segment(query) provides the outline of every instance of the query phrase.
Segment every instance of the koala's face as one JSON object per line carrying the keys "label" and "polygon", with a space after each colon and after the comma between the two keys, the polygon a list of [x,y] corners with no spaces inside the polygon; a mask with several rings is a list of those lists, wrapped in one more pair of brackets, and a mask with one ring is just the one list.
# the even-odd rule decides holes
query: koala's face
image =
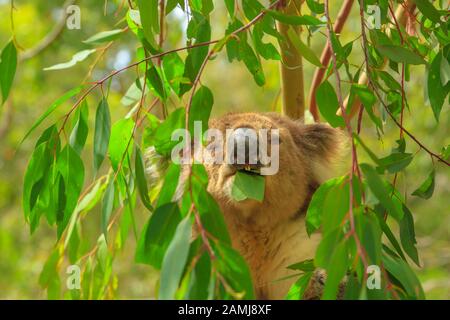
{"label": "koala's face", "polygon": [[[230,114],[210,121],[209,127],[220,131],[224,138],[222,151],[224,159],[229,161],[217,164],[205,164],[209,177],[209,184],[208,189],[218,202],[225,214],[236,214],[237,210],[245,219],[274,219],[270,212],[277,215],[277,220],[291,218],[302,209],[315,189],[321,181],[325,164],[329,162],[336,152],[340,135],[337,130],[324,125],[302,125],[282,116],[272,113],[242,113],[240,114]],[[265,174],[265,194],[263,203],[249,199],[242,201],[235,201],[231,195],[231,191],[236,173],[241,170],[250,171],[254,174]],[[217,146],[212,142],[206,152],[215,153]],[[259,152],[262,145],[266,146],[264,152]],[[227,134],[232,128],[233,134]]]}

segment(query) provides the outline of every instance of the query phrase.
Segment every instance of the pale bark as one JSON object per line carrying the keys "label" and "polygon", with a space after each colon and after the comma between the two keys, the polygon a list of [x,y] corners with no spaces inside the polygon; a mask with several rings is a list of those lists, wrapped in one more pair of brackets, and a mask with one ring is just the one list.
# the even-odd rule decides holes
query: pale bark
{"label": "pale bark", "polygon": [[[302,57],[292,44],[287,35],[290,26],[282,23],[277,23],[278,30],[287,40],[281,43],[280,42],[282,61],[280,69],[281,77],[282,113],[293,119],[303,119],[304,117],[305,106],[304,81]],[[300,8],[304,0],[291,0],[283,10],[287,15],[298,15],[300,12]],[[293,27],[296,32],[300,37],[301,29]]]}

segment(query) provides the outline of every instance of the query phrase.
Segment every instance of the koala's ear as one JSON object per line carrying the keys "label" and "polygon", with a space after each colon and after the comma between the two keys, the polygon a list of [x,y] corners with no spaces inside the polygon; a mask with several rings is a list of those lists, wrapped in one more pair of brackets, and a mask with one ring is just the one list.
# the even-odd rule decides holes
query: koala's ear
{"label": "koala's ear", "polygon": [[342,173],[342,167],[348,151],[349,139],[340,129],[335,129],[325,124],[315,124],[307,125],[299,124],[292,134],[295,141],[301,152],[309,161],[316,182],[321,183],[329,179]]}

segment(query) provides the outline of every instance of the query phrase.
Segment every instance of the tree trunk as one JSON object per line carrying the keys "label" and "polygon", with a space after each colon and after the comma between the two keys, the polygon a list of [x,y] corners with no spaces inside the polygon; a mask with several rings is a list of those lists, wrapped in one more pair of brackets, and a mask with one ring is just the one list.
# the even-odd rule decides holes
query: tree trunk
{"label": "tree trunk", "polygon": [[[304,86],[302,57],[290,41],[287,34],[290,26],[278,22],[277,25],[279,31],[287,40],[280,43],[282,61],[280,69],[281,77],[282,110],[283,114],[288,116],[293,119],[303,119],[305,107]],[[291,0],[285,9],[283,9],[285,14],[292,15],[298,15],[300,12],[300,8],[304,0]],[[299,37],[301,29],[293,27]]]}

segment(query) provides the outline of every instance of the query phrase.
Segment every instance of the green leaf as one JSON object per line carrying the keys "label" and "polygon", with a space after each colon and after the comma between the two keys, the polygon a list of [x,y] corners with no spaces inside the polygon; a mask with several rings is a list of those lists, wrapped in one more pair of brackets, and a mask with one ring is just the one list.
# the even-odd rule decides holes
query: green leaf
{"label": "green leaf", "polygon": [[265,185],[265,178],[259,175],[251,174],[239,171],[235,174],[232,190],[232,197],[237,201],[242,201],[246,199],[253,199],[260,202],[264,201]]}
{"label": "green leaf", "polygon": [[440,18],[440,14],[439,12],[433,5],[429,0],[414,0],[414,2],[417,6],[420,12],[427,18],[435,23],[441,23]]}
{"label": "green leaf", "polygon": [[202,127],[202,132],[199,133],[203,135],[203,134],[208,128],[208,123],[211,113],[212,108],[214,103],[214,98],[212,93],[210,89],[205,86],[201,86],[194,95],[189,113],[189,129],[192,137],[194,133],[194,121],[201,121]]}
{"label": "green leaf", "polygon": [[316,94],[316,99],[318,106],[319,110],[322,115],[333,128],[341,127],[345,125],[344,119],[336,114],[339,107],[339,103],[334,89],[328,81],[324,81],[317,89]]}
{"label": "green leaf", "polygon": [[88,56],[97,51],[95,50],[97,49],[92,49],[90,50],[84,50],[74,54],[71,60],[67,62],[54,65],[43,69],[45,71],[59,70],[66,69],[70,68],[74,66],[79,62],[81,62],[85,60]]}
{"label": "green leaf", "polygon": [[[144,79],[144,77],[139,78],[141,79],[136,79],[136,80],[128,89],[124,96],[122,97],[121,102],[124,106],[129,106],[138,102],[142,99],[142,90]],[[149,89],[147,85],[145,88],[145,94],[149,93]]]}
{"label": "green leaf", "polygon": [[153,211],[153,209],[148,193],[147,181],[146,179],[144,163],[140,149],[136,146],[135,167],[136,181],[141,200],[144,205],[149,211]]}
{"label": "green leaf", "polygon": [[168,247],[162,263],[160,286],[158,299],[164,300],[173,299],[182,275],[187,259],[189,251],[192,228],[192,223],[190,217],[188,216],[180,222],[177,228],[173,239]]}
{"label": "green leaf", "polygon": [[[185,61],[185,68],[183,77],[189,79],[190,83],[181,83],[179,96],[181,96],[192,88],[192,86],[205,59],[207,58],[209,50],[209,46],[202,46],[194,48],[188,50],[188,55]],[[194,45],[206,42],[211,40],[211,28],[209,20],[197,12],[193,11],[192,18],[189,23],[187,33],[189,39],[195,38]]]}
{"label": "green leaf", "polygon": [[245,33],[239,33],[237,38],[229,36],[234,32],[243,26],[242,22],[237,19],[235,19],[235,20],[229,23],[227,28],[226,30],[227,40],[225,43],[227,54],[228,61],[231,62],[235,60],[235,59],[239,61],[241,60],[239,51],[240,49],[240,42],[243,41],[247,41],[247,38]]}
{"label": "green leaf", "polygon": [[383,263],[387,271],[401,283],[405,289],[407,294],[411,298],[424,299],[425,297],[422,287],[414,272],[411,269],[407,263],[403,260],[385,255],[383,255]]}
{"label": "green leaf", "polygon": [[[281,56],[273,44],[269,42],[267,43],[263,42],[264,32],[262,24],[258,24],[254,26],[252,35],[255,51],[265,59],[268,60],[280,60]],[[227,43],[231,40],[231,36],[228,36],[222,39],[227,42],[223,43],[223,44]],[[222,45],[220,48],[224,47]]]}
{"label": "green leaf", "polygon": [[88,134],[89,129],[88,124],[88,117],[89,111],[86,99],[81,104],[78,114],[78,119],[74,127],[70,136],[70,144],[78,154],[81,154],[85,144]]}
{"label": "green leaf", "polygon": [[111,127],[111,122],[109,109],[108,102],[104,96],[98,106],[96,113],[95,125],[94,142],[94,170],[98,171],[104,159],[109,146]]}
{"label": "green leaf", "polygon": [[310,62],[314,65],[320,68],[324,67],[323,66],[320,61],[317,57],[315,53],[305,44],[303,42],[300,37],[294,30],[291,26],[287,32],[289,39],[296,49],[301,55],[304,58]]}
{"label": "green leaf", "polygon": [[59,269],[59,265],[61,260],[61,256],[60,249],[56,248],[48,258],[44,265],[43,269],[40,274],[39,278],[39,282],[40,286],[47,289],[48,299],[59,299],[60,295],[60,286]]}
{"label": "green leaf", "polygon": [[108,262],[108,258],[109,254],[108,249],[106,238],[104,234],[101,234],[98,239],[97,242],[97,247],[96,256],[98,263],[98,265],[101,269],[102,273],[106,273],[106,270]]}
{"label": "green leaf", "polygon": [[230,16],[230,17],[234,17],[235,15],[235,0],[225,0],[225,4],[228,12]]}
{"label": "green leaf", "polygon": [[125,154],[132,151],[132,137],[135,124],[132,118],[127,119],[122,119],[115,123],[112,128],[111,132],[111,136],[110,141],[113,142],[109,144],[109,155],[113,169],[116,171],[119,169],[120,162],[124,159],[126,159]]}
{"label": "green leaf", "polygon": [[[198,178],[196,173],[193,173],[197,176],[193,176],[192,181],[192,188],[194,200],[194,203],[200,215],[200,219],[204,228],[211,234],[218,239],[224,243],[230,244],[231,242],[230,236],[229,236],[223,215],[218,205],[212,196],[208,193],[206,189],[207,185],[202,185]],[[193,165],[197,168],[192,170],[198,171],[198,167],[199,165]]]}
{"label": "green leaf", "polygon": [[401,91],[401,85],[388,73],[384,71],[378,71],[377,74],[389,88],[390,89],[397,91]]}
{"label": "green leaf", "polygon": [[391,60],[395,62],[402,63],[406,63],[414,65],[426,64],[426,62],[421,56],[414,52],[406,48],[400,46],[394,45],[380,45],[375,47],[382,55],[387,57]]}
{"label": "green leaf", "polygon": [[319,2],[315,0],[306,0],[307,5],[309,9],[313,12],[317,14],[323,14],[324,12],[324,4]]}
{"label": "green leaf", "polygon": [[120,37],[120,35],[126,30],[120,29],[114,29],[116,30],[104,31],[96,34],[86,40],[83,41],[83,43],[95,45],[100,44],[105,42],[109,42],[115,40]]}
{"label": "green leaf", "polygon": [[82,91],[84,87],[85,86],[81,85],[69,91],[50,105],[50,106],[38,119],[30,128],[22,139],[19,145],[20,146],[28,137],[46,118],[58,107],[62,104]]}
{"label": "green leaf", "polygon": [[30,223],[32,232],[35,229],[38,219],[32,219],[31,213],[37,201],[40,191],[38,188],[42,188],[43,180],[49,169],[51,164],[50,160],[51,156],[46,144],[39,144],[33,152],[25,174],[23,192],[23,202],[22,204],[26,221]]}
{"label": "green leaf", "polygon": [[333,188],[336,184],[337,180],[333,179],[321,184],[319,188],[315,191],[313,195],[307,210],[305,222],[308,235],[311,236],[312,233],[320,227],[322,223],[323,209],[323,205],[329,193]]}
{"label": "green leaf", "polygon": [[441,52],[436,55],[431,63],[428,73],[427,86],[428,96],[436,121],[439,122],[440,113],[446,97],[450,91],[450,84],[448,83],[444,86],[442,85],[441,76],[441,61],[445,59]]}
{"label": "green leaf", "polygon": [[2,51],[0,55],[0,87],[2,95],[2,105],[7,99],[15,76],[17,65],[17,51],[13,41],[10,41],[5,47]]}
{"label": "green leaf", "polygon": [[107,186],[102,202],[101,221],[102,227],[102,231],[106,239],[108,230],[107,230],[110,218],[113,210],[114,204],[115,191],[114,182],[114,178],[110,176],[110,180]]}
{"label": "green leaf", "polygon": [[181,169],[180,165],[175,164],[171,163],[165,174],[165,178],[157,203],[157,208],[163,205],[171,202],[179,183],[179,178],[181,173]]}
{"label": "green leaf", "polygon": [[381,242],[382,231],[379,225],[378,220],[374,215],[368,215],[360,211],[355,214],[355,227],[356,231],[361,243],[367,254],[366,260],[369,265],[373,264],[378,265],[381,263],[381,249],[382,240]]}
{"label": "green leaf", "polygon": [[69,261],[72,264],[76,264],[77,260],[78,261],[80,249],[80,239],[79,228],[76,224],[73,231],[67,239],[66,237],[67,246],[66,244]]}
{"label": "green leaf", "polygon": [[184,0],[168,0],[166,6],[166,15],[168,15],[178,4],[183,11],[184,9],[185,4]]}
{"label": "green leaf", "polygon": [[213,0],[202,0],[201,11],[202,12],[204,16],[208,16],[214,9],[214,4]]}
{"label": "green leaf", "polygon": [[335,300],[338,293],[339,285],[341,281],[345,275],[349,261],[348,260],[348,252],[347,245],[345,241],[341,241],[334,249],[331,253],[330,251],[331,256],[329,266],[330,266],[327,270],[327,277],[321,300]]}
{"label": "green leaf", "polygon": [[137,263],[149,264],[160,270],[168,246],[175,233],[177,226],[181,219],[181,215],[177,203],[169,203],[158,207],[150,218],[147,224],[145,225],[138,242],[135,259]]}
{"label": "green leaf", "polygon": [[403,217],[403,211],[398,208],[394,203],[385,184],[376,171],[373,167],[367,164],[361,164],[360,166],[366,178],[367,183],[374,194],[380,202],[381,204],[388,212],[391,215],[399,222]]}
{"label": "green leaf", "polygon": [[379,167],[382,171],[386,170],[390,173],[395,173],[400,171],[407,167],[411,162],[413,159],[413,155],[410,153],[401,153],[395,152],[390,155],[386,157],[379,159]]}
{"label": "green leaf", "polygon": [[[207,252],[204,252],[201,257],[196,264],[194,269],[191,273],[191,278],[189,291],[188,296],[184,299],[195,300],[206,300],[208,297],[208,291],[210,283],[211,275],[211,260]],[[191,259],[187,260],[191,262]]]}
{"label": "green leaf", "polygon": [[239,46],[240,52],[239,50],[240,56],[244,62],[247,68],[253,76],[255,81],[258,86],[263,86],[265,83],[265,78],[261,63],[260,61],[249,44],[245,42],[241,42]]}
{"label": "green leaf", "polygon": [[140,17],[141,22],[146,40],[154,47],[156,46],[154,35],[159,33],[159,24],[158,5],[158,1],[137,0],[137,4],[139,9]]}
{"label": "green leaf", "polygon": [[60,141],[56,126],[52,125],[42,133],[36,145],[25,175],[23,195],[23,208],[26,220],[30,225],[30,230],[32,234],[38,225],[41,215],[45,214],[50,225],[55,224],[57,207],[58,203],[57,198],[59,189],[55,187],[58,174],[55,165],[55,158],[60,154]]}
{"label": "green leaf", "polygon": [[315,258],[315,266],[323,268],[327,270],[330,267],[335,267],[332,265],[330,265],[331,259],[331,254],[336,248],[336,247],[344,237],[342,230],[338,226],[334,230],[323,236],[323,237],[317,248]]}
{"label": "green leaf", "polygon": [[73,148],[68,144],[61,152],[60,156],[57,162],[57,166],[61,176],[64,187],[63,190],[64,202],[63,211],[58,213],[57,219],[58,231],[58,238],[60,237],[65,229],[76,206],[83,187],[84,179],[84,166],[82,160]]}
{"label": "green leaf", "polygon": [[184,69],[184,65],[183,61],[178,54],[174,52],[166,55],[162,59],[162,64],[164,72],[165,77],[173,90],[178,96],[180,92],[180,85],[183,79]]}
{"label": "green leaf", "polygon": [[406,261],[406,257],[404,255],[399,243],[395,237],[393,233],[389,227],[381,214],[377,214],[378,221],[381,228],[383,232],[386,236],[387,237],[399,256]]}
{"label": "green leaf", "polygon": [[153,136],[154,138],[154,145],[157,152],[162,155],[170,155],[172,148],[178,144],[178,141],[172,141],[172,134],[175,130],[185,128],[185,108],[179,108],[172,112],[166,119],[156,130]]}
{"label": "green leaf", "polygon": [[97,204],[105,190],[106,186],[105,180],[104,182],[102,178],[100,178],[95,185],[78,203],[76,208],[75,209],[75,213],[77,213],[86,212],[90,210]]}
{"label": "green leaf", "polygon": [[307,272],[301,276],[291,287],[285,299],[288,300],[301,300],[306,290],[312,276],[313,276],[313,272]]}
{"label": "green leaf", "polygon": [[373,110],[373,106],[377,100],[375,96],[371,90],[365,85],[356,84],[352,84],[351,91],[352,93],[357,95],[361,101],[364,107],[372,121],[375,123],[378,128],[382,129],[382,123],[380,119],[374,114]]}
{"label": "green leaf", "polygon": [[150,91],[156,96],[164,101],[167,99],[167,94],[164,85],[163,81],[158,71],[154,65],[147,70],[147,80],[150,87]]}
{"label": "green leaf", "polygon": [[293,270],[297,270],[306,272],[310,272],[315,270],[314,262],[313,259],[309,259],[298,263],[293,264],[287,267],[289,269]]}
{"label": "green leaf", "polygon": [[416,246],[417,242],[415,236],[414,224],[414,220],[412,215],[408,208],[403,204],[404,218],[399,222],[400,228],[400,239],[404,250],[408,255],[416,264],[416,265],[420,267],[418,253]]}
{"label": "green leaf", "polygon": [[[337,177],[329,180],[320,185],[313,195],[307,211],[305,220],[307,232],[309,236],[315,231],[322,225],[323,217],[325,213],[325,208],[327,203],[331,203],[328,199],[333,200],[331,199],[337,200],[336,192],[339,192],[339,188],[342,184],[344,180],[344,177]],[[345,194],[340,196],[346,197]],[[332,213],[335,213],[334,209]]]}
{"label": "green leaf", "polygon": [[216,263],[217,271],[224,277],[227,282],[237,294],[231,297],[235,299],[254,299],[254,290],[249,269],[244,259],[230,246],[219,242],[217,243],[211,243],[215,254],[217,258]]}
{"label": "green leaf", "polygon": [[278,11],[272,10],[268,10],[267,13],[275,19],[283,23],[291,25],[303,25],[318,26],[322,26],[326,23],[314,17],[306,15],[299,16],[289,15],[284,14]]}
{"label": "green leaf", "polygon": [[441,82],[442,86],[446,86],[450,80],[450,64],[448,60],[443,58],[441,60],[440,70],[440,74]]}
{"label": "green leaf", "polygon": [[[324,234],[328,233],[338,226],[343,224],[344,219],[349,210],[349,202],[350,196],[349,187],[349,183],[345,181],[345,176],[332,187],[323,204],[322,223],[322,230]],[[355,187],[357,184],[354,183],[354,193],[355,199],[357,199],[357,190]]]}
{"label": "green leaf", "polygon": [[431,170],[433,171],[428,175],[427,179],[411,194],[420,197],[424,199],[429,199],[433,194],[435,186],[435,170]]}

